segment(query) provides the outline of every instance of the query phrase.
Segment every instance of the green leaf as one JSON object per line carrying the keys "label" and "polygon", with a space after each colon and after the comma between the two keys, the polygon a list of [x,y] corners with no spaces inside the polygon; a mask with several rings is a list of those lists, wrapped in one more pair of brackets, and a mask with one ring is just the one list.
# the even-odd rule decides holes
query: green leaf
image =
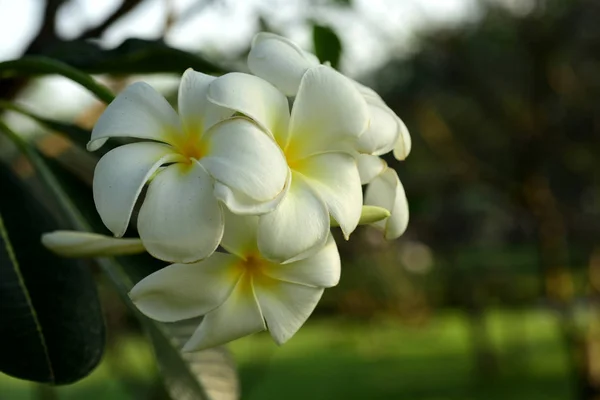
{"label": "green leaf", "polygon": [[338,68],[342,52],[342,44],[338,36],[332,28],[314,23],[313,26],[313,41],[315,53],[321,63],[329,62],[333,68]]}
{"label": "green leaf", "polygon": [[110,103],[114,98],[112,92],[105,86],[97,82],[89,75],[60,61],[45,57],[37,56],[26,56],[19,59],[10,61],[0,62],[0,79],[18,76],[26,76],[52,74],[56,74],[61,75],[79,84],[90,91],[100,100],[106,103]]}
{"label": "green leaf", "polygon": [[161,40],[148,40],[132,38],[126,40],[116,48],[110,49],[103,49],[96,43],[88,41],[69,41],[58,42],[53,46],[45,49],[44,55],[61,61],[73,67],[91,74],[102,73],[120,74],[121,75],[143,73],[162,73],[167,72],[182,73],[189,68],[209,74],[218,74],[225,73],[224,69],[198,55],[171,47],[166,44]]}
{"label": "green leaf", "polygon": [[[215,349],[192,354],[183,354],[180,350],[183,336],[179,336],[182,326],[189,330],[197,326],[198,321],[186,322],[177,325],[160,323],[151,320],[141,314],[129,299],[128,294],[134,283],[151,273],[167,265],[147,254],[133,256],[126,256],[115,258],[102,258],[95,260],[109,279],[133,314],[140,320],[152,342],[159,366],[162,372],[166,387],[173,399],[210,400],[209,394],[219,392],[223,397],[214,398],[235,399],[240,397],[229,397],[227,395],[238,391],[238,380],[234,364],[222,357],[208,357]],[[93,205],[91,188],[64,171],[61,166],[53,160],[43,159],[30,146],[12,132],[8,136],[19,146],[45,178],[45,183],[57,200],[63,212],[67,215],[75,229],[102,232],[104,228]],[[218,380],[210,377],[215,370],[226,379]],[[0,120],[0,131],[3,125]]]}
{"label": "green leaf", "polygon": [[43,232],[59,228],[56,221],[9,170],[6,166],[0,164],[0,185],[3,194],[0,198],[0,302],[2,309],[0,320],[0,371],[18,378],[46,383],[63,384],[77,381],[91,372],[101,359],[105,342],[105,328],[94,281],[89,266],[80,261],[63,259],[49,252],[41,245],[40,236]]}

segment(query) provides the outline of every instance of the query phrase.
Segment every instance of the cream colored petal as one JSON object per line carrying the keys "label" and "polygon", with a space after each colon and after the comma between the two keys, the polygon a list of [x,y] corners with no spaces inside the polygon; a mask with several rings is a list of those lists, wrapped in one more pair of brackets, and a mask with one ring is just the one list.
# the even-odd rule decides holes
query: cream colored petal
{"label": "cream colored petal", "polygon": [[387,167],[387,165],[384,160],[377,156],[370,155],[366,154],[360,154],[357,158],[357,164],[361,180],[361,184],[367,184],[373,180],[377,176],[383,172]]}
{"label": "cream colored petal", "polygon": [[385,238],[389,240],[397,238],[403,234],[407,227],[409,219],[409,214],[408,205],[404,189],[399,179],[395,170],[388,168],[368,185],[365,196],[365,204],[382,207],[390,211],[391,215],[386,219],[372,224],[384,231]]}
{"label": "cream colored petal", "polygon": [[222,305],[230,295],[241,275],[241,270],[236,265],[241,261],[235,256],[220,253],[216,253],[209,258],[201,262],[190,264],[172,264],[148,276],[135,285],[129,295],[132,301],[142,313],[151,318],[163,322],[172,322],[204,315]]}
{"label": "cream colored petal", "polygon": [[271,212],[276,208],[286,195],[291,181],[291,170],[288,173],[288,178],[282,191],[272,200],[264,202],[255,200],[248,196],[217,181],[215,182],[214,193],[215,197],[225,204],[227,208],[235,214],[246,215],[260,215]]}
{"label": "cream colored petal", "polygon": [[323,201],[302,176],[293,173],[290,188],[287,195],[273,212],[261,216],[259,220],[258,235],[258,246],[262,255],[267,259],[278,262],[291,261],[301,258],[319,249],[325,244],[329,231],[329,215],[326,205]]}
{"label": "cream colored petal", "polygon": [[225,222],[225,228],[223,237],[221,241],[221,246],[229,252],[236,255],[241,258],[245,258],[250,254],[256,254],[258,250],[257,245],[258,216],[247,216],[237,215],[227,210],[224,210]]}
{"label": "cream colored petal", "polygon": [[303,75],[308,68],[319,64],[318,59],[313,55],[303,50],[293,42],[283,37],[274,34],[261,32],[253,38],[251,50],[248,56],[248,66],[254,75],[258,76],[268,81],[279,89],[287,96],[295,96],[297,92]]}
{"label": "cream colored petal", "polygon": [[125,89],[110,103],[98,120],[93,129],[90,141],[87,146],[88,151],[98,150],[110,137],[130,137],[148,139],[165,142],[169,142],[169,135],[180,130],[180,123],[177,114],[163,96],[146,83],[136,82]]}
{"label": "cream colored petal", "polygon": [[136,238],[115,238],[95,233],[74,231],[65,231],[59,230],[43,234],[41,238],[42,244],[47,248],[53,252],[64,257],[100,257],[142,253],[146,251],[140,239]]}
{"label": "cream colored petal", "polygon": [[189,340],[183,347],[183,351],[197,351],[227,343],[231,341],[266,329],[266,326],[251,283],[249,278],[243,277],[239,281],[227,300],[218,308],[205,316],[200,325]]}
{"label": "cream colored petal", "polygon": [[338,223],[347,239],[357,226],[361,213],[363,200],[360,176],[355,159],[349,155],[341,153],[326,153],[309,157],[295,164],[295,171],[302,174],[307,180],[310,185],[318,194],[321,199],[326,203],[329,213]]}
{"label": "cream colored petal", "polygon": [[162,164],[183,160],[171,147],[163,144],[144,142],[140,142],[117,147],[106,154],[101,158],[96,166],[93,181],[93,197],[98,212],[103,222],[114,235],[119,237],[123,235],[126,231],[133,208],[142,189],[148,180]]}
{"label": "cream colored petal", "polygon": [[332,287],[338,284],[341,272],[341,267],[340,258],[335,241],[331,235],[329,235],[326,245],[312,256],[291,263],[283,264],[272,264],[267,268],[264,269],[264,274],[274,279],[291,283],[316,287]]}
{"label": "cream colored petal", "polygon": [[281,144],[286,143],[290,114],[288,100],[283,94],[268,82],[258,77],[252,75],[234,72],[221,76],[211,84],[208,94],[209,100],[215,104],[232,109],[251,118],[275,138]]}
{"label": "cream colored petal", "polygon": [[143,242],[149,253],[155,257],[166,261],[188,263],[203,259],[211,255],[217,248],[223,234],[224,223],[221,207],[213,195],[212,179],[199,163],[186,164],[180,163],[168,167],[152,180],[138,217],[138,231]]}
{"label": "cream colored petal", "polygon": [[260,308],[265,318],[268,330],[275,342],[279,345],[283,344],[293,336],[305,322],[312,313],[319,301],[325,289],[312,287],[274,280],[263,276],[255,285],[256,294]]}
{"label": "cream colored petal", "polygon": [[282,152],[274,140],[255,124],[246,118],[232,118],[216,125],[203,137],[207,147],[207,155],[199,161],[215,179],[257,202],[269,202],[279,195],[284,188],[288,175],[288,168]]}
{"label": "cream colored petal", "polygon": [[293,159],[300,159],[318,153],[337,150],[348,141],[355,140],[367,129],[369,121],[369,110],[364,99],[350,80],[331,68],[324,66],[317,66],[309,69],[304,76],[296,99],[292,109],[290,124],[290,135],[289,144],[286,148],[286,154],[291,154]]}
{"label": "cream colored petal", "polygon": [[397,122],[399,127],[400,134],[394,146],[393,153],[394,157],[399,160],[404,160],[410,153],[412,145],[411,137],[409,132],[403,121],[399,118],[397,118]]}
{"label": "cream colored petal", "polygon": [[390,108],[378,106],[373,104],[369,104],[370,120],[369,128],[358,138],[357,147],[360,152],[375,155],[379,155],[384,154],[392,150],[400,134],[399,127],[396,116]]}

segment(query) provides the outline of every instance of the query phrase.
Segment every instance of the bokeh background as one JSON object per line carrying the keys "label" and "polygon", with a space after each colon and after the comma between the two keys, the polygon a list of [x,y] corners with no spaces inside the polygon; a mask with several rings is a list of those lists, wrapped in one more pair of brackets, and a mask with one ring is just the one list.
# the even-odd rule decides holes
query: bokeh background
{"label": "bokeh background", "polygon": [[[316,311],[296,336],[280,349],[263,333],[231,343],[229,358],[237,365],[243,399],[285,399],[536,400],[600,400],[600,1],[591,0],[0,0],[0,61],[27,54],[59,55],[75,62],[92,54],[85,42],[118,52],[142,39],[197,53],[225,70],[245,70],[244,62],[253,33],[266,30],[288,36],[310,51],[325,36],[326,46],[342,49],[338,69],[377,90],[404,121],[413,137],[413,151],[404,163],[387,157],[404,183],[411,210],[411,222],[404,237],[387,243],[378,231],[361,226],[348,242],[338,239],[344,270],[338,287],[328,290]],[[108,350],[100,367],[87,378],[71,386],[57,388],[35,385],[0,375],[0,399],[94,400],[167,399],[148,341],[109,285],[98,275],[108,330]],[[80,87],[62,78],[46,77],[34,80],[0,82],[0,99],[14,100],[41,115],[90,127],[104,107]],[[21,132],[34,136],[39,149],[88,177],[93,165],[68,142],[12,112],[2,116]],[[117,91],[131,81],[144,79],[171,98],[175,97],[178,74],[117,75],[97,77]]]}

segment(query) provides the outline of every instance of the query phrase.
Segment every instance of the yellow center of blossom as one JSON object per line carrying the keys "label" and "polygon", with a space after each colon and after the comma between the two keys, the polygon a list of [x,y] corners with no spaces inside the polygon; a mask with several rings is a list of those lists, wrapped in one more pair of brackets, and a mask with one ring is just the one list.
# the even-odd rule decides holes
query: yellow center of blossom
{"label": "yellow center of blossom", "polygon": [[268,261],[263,259],[257,254],[251,254],[246,256],[246,258],[239,265],[243,272],[242,281],[243,288],[249,290],[252,285],[259,285],[262,289],[272,288],[276,286],[277,281],[269,277],[265,272],[267,270],[274,267],[274,265]]}
{"label": "yellow center of blossom", "polygon": [[177,131],[169,132],[167,133],[168,141],[180,154],[186,158],[190,164],[195,160],[198,160],[205,156],[207,152],[206,144],[202,139],[202,125],[198,123],[188,128],[183,132]]}

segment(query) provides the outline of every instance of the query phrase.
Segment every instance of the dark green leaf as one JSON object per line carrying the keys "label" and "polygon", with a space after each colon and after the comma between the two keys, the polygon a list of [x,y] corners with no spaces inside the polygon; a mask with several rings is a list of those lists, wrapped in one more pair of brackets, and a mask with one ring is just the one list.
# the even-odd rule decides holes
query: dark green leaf
{"label": "dark green leaf", "polygon": [[99,363],[104,347],[105,335],[103,319],[94,281],[89,266],[80,261],[62,259],[46,250],[41,244],[40,237],[42,233],[60,228],[50,214],[9,170],[6,166],[0,163],[0,186],[2,190],[0,201],[0,300],[3,309],[0,315],[0,371],[22,379],[46,383],[61,384],[73,382],[87,375]]}
{"label": "dark green leaf", "polygon": [[315,53],[316,55],[322,63],[326,62],[330,62],[332,67],[337,69],[338,67],[342,52],[342,44],[338,36],[330,27],[316,24],[313,24],[313,41]]}
{"label": "dark green leaf", "polygon": [[52,74],[57,74],[65,77],[78,83],[95,95],[100,100],[109,104],[114,97],[111,91],[105,86],[97,82],[87,74],[60,61],[50,58],[38,56],[28,56],[15,60],[0,62],[0,79],[18,76],[26,76]]}
{"label": "dark green leaf", "polygon": [[54,45],[44,50],[44,55],[61,61],[87,73],[100,73],[123,74],[172,72],[177,73],[182,73],[188,68],[192,68],[197,71],[213,74],[217,74],[225,72],[222,68],[208,61],[201,56],[168,46],[161,40],[149,40],[132,38],[126,40],[119,46],[113,49],[103,49],[96,43],[85,41],[58,42]]}

